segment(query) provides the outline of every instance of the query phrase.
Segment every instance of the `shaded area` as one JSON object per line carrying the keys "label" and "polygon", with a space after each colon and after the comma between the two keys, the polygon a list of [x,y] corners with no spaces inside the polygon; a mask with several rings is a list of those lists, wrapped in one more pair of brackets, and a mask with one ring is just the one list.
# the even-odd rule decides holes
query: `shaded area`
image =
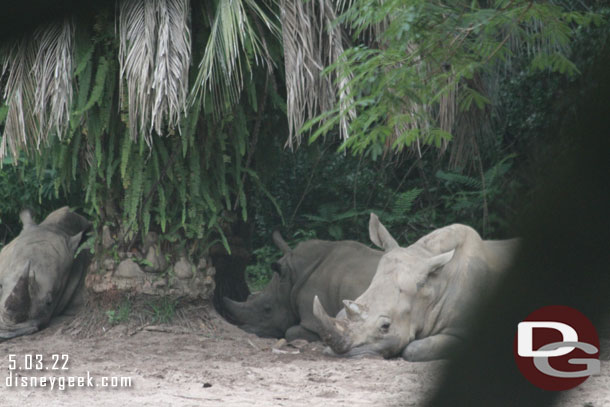
{"label": "shaded area", "polygon": [[236,301],[245,301],[250,293],[245,277],[245,270],[251,258],[250,251],[246,248],[245,239],[241,237],[247,228],[238,221],[233,227],[234,234],[228,237],[229,246],[231,250],[230,255],[226,250],[222,244],[216,244],[210,248],[210,256],[213,264],[216,270],[215,279],[215,288],[213,298],[213,304],[218,313],[231,322],[234,322],[225,309],[222,298],[227,297]]}
{"label": "shaded area", "polygon": [[566,305],[576,308],[586,315],[600,331],[610,312],[610,276],[608,272],[610,232],[608,212],[610,206],[608,178],[610,171],[609,151],[610,83],[606,70],[610,63],[610,50],[605,47],[591,72],[583,73],[583,81],[568,94],[576,104],[565,111],[563,122],[557,126],[555,160],[547,165],[549,174],[538,191],[532,209],[520,217],[518,228],[524,239],[523,248],[510,275],[500,285],[501,291],[473,317],[472,336],[466,350],[449,363],[435,395],[428,402],[428,406],[551,406],[560,393],[543,391],[528,382],[518,370],[513,357],[513,345],[517,324],[533,311],[545,305]]}
{"label": "shaded area", "polygon": [[82,15],[90,16],[103,11],[114,12],[115,0],[98,0],[94,2],[81,1],[77,0],[56,0],[52,1],[44,0],[25,0],[23,1],[14,1],[4,2],[2,8],[2,13],[0,13],[0,37],[3,41],[7,41],[17,38],[22,35],[30,33],[42,24],[69,16]]}

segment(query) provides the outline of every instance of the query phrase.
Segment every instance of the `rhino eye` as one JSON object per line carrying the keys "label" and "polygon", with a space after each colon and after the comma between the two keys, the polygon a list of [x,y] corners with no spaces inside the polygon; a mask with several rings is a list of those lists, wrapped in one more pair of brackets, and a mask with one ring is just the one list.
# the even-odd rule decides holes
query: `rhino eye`
{"label": "rhino eye", "polygon": [[380,326],[380,331],[384,333],[386,333],[388,332],[391,325],[392,324],[388,321],[384,321]]}
{"label": "rhino eye", "polygon": [[272,307],[268,305],[266,306],[264,306],[264,312],[266,313],[270,313],[272,309]]}

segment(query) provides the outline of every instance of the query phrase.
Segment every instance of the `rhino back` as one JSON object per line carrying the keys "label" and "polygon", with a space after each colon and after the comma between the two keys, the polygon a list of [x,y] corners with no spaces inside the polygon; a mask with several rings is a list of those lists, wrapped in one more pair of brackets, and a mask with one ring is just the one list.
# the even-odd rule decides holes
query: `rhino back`
{"label": "rhino back", "polygon": [[25,264],[29,260],[33,268],[39,272],[47,274],[54,278],[58,278],[65,273],[65,269],[69,267],[72,259],[72,255],[68,249],[66,236],[38,226],[33,226],[24,231],[0,252],[0,276],[7,278],[13,274],[20,270],[19,265]]}
{"label": "rhino back", "polygon": [[68,207],[66,206],[51,212],[40,225],[40,227],[44,227],[57,233],[62,233],[68,236],[73,236],[81,232],[89,231],[92,225],[87,219],[75,213],[70,211]]}

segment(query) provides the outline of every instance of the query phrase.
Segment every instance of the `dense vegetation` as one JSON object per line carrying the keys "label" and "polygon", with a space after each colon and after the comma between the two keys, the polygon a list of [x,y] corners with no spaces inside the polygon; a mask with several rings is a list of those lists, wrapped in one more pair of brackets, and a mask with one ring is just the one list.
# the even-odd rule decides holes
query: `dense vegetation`
{"label": "dense vegetation", "polygon": [[[456,221],[472,225],[487,238],[511,235],[511,219],[520,203],[527,202],[535,174],[548,153],[548,128],[566,112],[565,90],[585,73],[607,33],[607,10],[603,3],[573,5],[566,2],[501,1],[431,2],[422,0],[307,2],[265,1],[157,1],[127,0],[101,13],[51,23],[2,47],[4,105],[0,109],[2,170],[0,174],[0,245],[19,231],[18,211],[28,205],[40,216],[65,203],[83,210],[94,222],[98,233],[107,224],[120,237],[118,244],[129,248],[150,230],[158,231],[166,246],[201,254],[218,242],[230,249],[231,225],[241,224],[248,247],[254,250],[256,264],[248,269],[253,283],[265,283],[270,271],[267,264],[280,254],[270,244],[271,231],[278,227],[289,241],[311,238],[368,240],[366,224],[370,211],[377,212],[402,243],[412,242],[428,230]],[[61,61],[64,75],[48,76]]]}

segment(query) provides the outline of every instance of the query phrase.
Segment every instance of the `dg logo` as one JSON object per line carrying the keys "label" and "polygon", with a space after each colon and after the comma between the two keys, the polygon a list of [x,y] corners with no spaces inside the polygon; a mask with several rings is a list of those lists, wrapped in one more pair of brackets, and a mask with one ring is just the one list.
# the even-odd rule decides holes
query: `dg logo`
{"label": "dg logo", "polygon": [[548,306],[539,309],[532,313],[523,321],[518,324],[514,347],[515,358],[518,368],[527,379],[535,385],[543,389],[555,391],[566,390],[577,386],[584,382],[589,376],[600,373],[599,348],[599,339],[594,326],[583,314],[573,308],[565,306]]}

